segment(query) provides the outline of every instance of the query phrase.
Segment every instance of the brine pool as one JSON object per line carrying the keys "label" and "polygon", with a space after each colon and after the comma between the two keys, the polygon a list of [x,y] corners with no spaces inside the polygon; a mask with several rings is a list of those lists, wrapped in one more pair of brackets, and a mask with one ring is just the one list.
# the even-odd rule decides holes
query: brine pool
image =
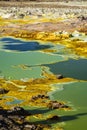
{"label": "brine pool", "polygon": [[[25,41],[21,39],[17,39],[12,37],[2,37],[4,38],[0,38],[0,77],[3,77],[10,80],[11,79],[19,79],[26,80],[30,78],[38,78],[42,77],[41,73],[42,73],[43,68],[50,73],[58,74],[62,74],[66,77],[69,77],[74,78],[79,80],[75,82],[57,84],[53,84],[54,87],[60,89],[55,89],[57,90],[50,93],[49,91],[50,99],[55,100],[64,101],[68,103],[73,107],[73,111],[61,111],[63,110],[55,111],[50,112],[56,113],[57,112],[62,118],[62,123],[65,130],[86,130],[87,128],[87,100],[86,102],[87,96],[87,59],[79,57],[74,54],[70,54],[72,53],[62,45],[58,44],[53,44],[50,42],[45,43],[40,41]],[[48,50],[53,50],[52,52]],[[48,51],[43,51],[46,50]]]}

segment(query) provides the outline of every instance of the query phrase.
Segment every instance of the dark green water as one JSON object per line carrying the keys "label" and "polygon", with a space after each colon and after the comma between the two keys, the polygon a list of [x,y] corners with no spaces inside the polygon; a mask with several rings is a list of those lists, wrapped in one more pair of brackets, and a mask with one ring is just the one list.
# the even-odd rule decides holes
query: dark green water
{"label": "dark green water", "polygon": [[[69,50],[65,49],[65,47],[61,45],[55,45],[51,43],[43,44],[37,41],[24,41],[20,39],[16,39],[11,37],[1,38],[0,41],[0,76],[3,76],[8,79],[19,79],[36,78],[40,78],[43,68],[50,73],[58,74],[62,74],[66,77],[70,77],[75,78],[81,80],[77,82],[75,82],[62,84],[53,84],[53,85],[56,89],[56,91],[49,93],[52,100],[57,100],[64,101],[73,107],[73,111],[61,111],[63,110],[58,111],[40,110],[39,111],[40,113],[40,111],[46,115],[50,113],[60,115],[62,118],[62,122],[59,123],[59,125],[64,127],[65,130],[86,130],[87,128],[87,101],[86,103],[87,96],[86,91],[87,93],[87,59],[80,59],[76,60],[77,56],[70,53],[69,54]],[[56,50],[56,53],[47,53],[42,51],[45,49],[51,49]],[[8,102],[8,104],[13,103],[20,103],[20,101],[16,99],[16,96],[15,98],[12,102]],[[24,69],[20,66],[24,65],[28,66]],[[38,110],[33,110],[37,113]],[[48,121],[42,121],[45,123]]]}
{"label": "dark green water", "polygon": [[78,79],[83,80],[87,80],[87,59],[79,59],[77,60],[73,59],[69,59],[69,60],[61,62],[59,62],[47,65],[45,65],[51,69],[49,70],[55,74],[59,74],[59,73],[64,75],[65,77],[69,77]]}

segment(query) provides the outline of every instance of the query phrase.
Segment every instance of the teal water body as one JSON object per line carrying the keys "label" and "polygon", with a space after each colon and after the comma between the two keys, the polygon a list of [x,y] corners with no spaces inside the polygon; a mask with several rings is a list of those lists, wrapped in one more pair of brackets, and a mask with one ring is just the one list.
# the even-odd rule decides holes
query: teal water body
{"label": "teal water body", "polygon": [[5,96],[1,97],[4,99],[8,98],[13,99],[12,101],[8,102],[5,103],[8,105],[10,105],[19,104],[23,102],[23,100],[19,99],[15,98],[17,97],[9,96]]}
{"label": "teal water body", "polygon": [[86,130],[87,128],[87,104],[86,100],[87,96],[87,81],[83,82],[79,81],[80,82],[74,82],[66,84],[67,83],[63,84],[58,85],[55,87],[60,87],[62,85],[63,89],[61,92],[61,90],[55,91],[52,95],[53,100],[65,101],[66,102],[70,104],[71,104],[71,105],[73,109],[74,110],[66,112],[60,111],[57,112],[61,115],[63,121],[65,122],[65,127],[64,125],[65,130],[82,130],[82,129]]}
{"label": "teal water body", "polygon": [[66,61],[64,61],[51,64],[47,65],[46,66],[50,68],[50,71],[57,75],[58,73],[62,74],[66,77],[69,77],[81,80],[87,80],[87,68],[86,70],[87,66],[87,59],[77,59],[79,60],[73,59],[69,59]]}
{"label": "teal water body", "polygon": [[[56,91],[54,91],[50,94],[50,98],[53,100],[64,101],[70,105],[72,106],[73,110],[71,111],[64,111],[60,110],[56,111],[52,111],[44,110],[45,114],[51,113],[60,115],[62,118],[62,122],[59,122],[60,126],[63,126],[65,130],[86,130],[87,128],[87,101],[86,103],[87,96],[86,91],[87,93],[87,59],[83,59],[73,54],[67,49],[66,50],[65,46],[59,44],[55,45],[49,42],[50,43],[41,43],[38,41],[25,41],[21,39],[17,39],[10,37],[4,37],[0,39],[0,74],[1,78],[2,76],[8,79],[21,79],[38,78],[42,77],[42,70],[44,69],[50,73],[58,74],[62,74],[66,77],[70,77],[73,78],[78,79],[78,82],[73,82],[57,84],[53,84],[52,86],[54,86]],[[14,103],[12,104],[19,103],[21,102],[19,100],[15,98],[12,102],[8,102],[7,104]],[[57,51],[55,52],[46,52],[42,51],[45,49],[52,49]]]}

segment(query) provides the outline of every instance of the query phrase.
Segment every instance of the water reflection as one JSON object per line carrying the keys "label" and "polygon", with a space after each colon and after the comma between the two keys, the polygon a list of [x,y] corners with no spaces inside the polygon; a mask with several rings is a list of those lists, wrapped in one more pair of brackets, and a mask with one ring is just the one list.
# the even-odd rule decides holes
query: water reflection
{"label": "water reflection", "polygon": [[[72,121],[72,120],[75,120],[81,117],[81,116],[87,116],[87,113],[79,113],[79,114],[75,114],[75,115],[69,115],[68,117],[66,114],[65,116],[58,116],[60,118],[56,119],[55,117],[54,119],[48,118],[48,119],[45,119],[40,121],[40,120],[33,122],[34,124],[49,124],[49,125],[52,125],[53,124],[61,123],[62,121]],[[57,116],[57,115],[56,115]]]}
{"label": "water reflection", "polygon": [[38,50],[45,49],[53,47],[52,45],[43,45],[38,43],[40,42],[34,41],[23,41],[19,39],[9,38],[2,38],[0,41],[1,42],[3,42],[4,43],[3,48],[4,49],[9,50],[22,51],[33,51]]}
{"label": "water reflection", "polygon": [[81,113],[73,115],[66,116],[68,115],[64,116],[61,117],[63,121],[68,121],[75,120],[82,116],[87,116],[87,113]]}

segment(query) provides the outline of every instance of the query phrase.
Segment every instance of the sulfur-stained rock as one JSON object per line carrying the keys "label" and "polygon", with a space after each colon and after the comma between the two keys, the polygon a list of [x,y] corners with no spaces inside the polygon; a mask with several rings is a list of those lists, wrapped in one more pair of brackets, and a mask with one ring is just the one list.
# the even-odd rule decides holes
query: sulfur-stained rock
{"label": "sulfur-stained rock", "polygon": [[31,115],[30,114],[29,112],[25,110],[21,107],[15,106],[17,107],[12,108],[14,109],[8,110],[8,114],[11,114],[16,115],[14,114],[19,115],[25,115],[23,116],[27,115]]}
{"label": "sulfur-stained rock", "polygon": [[56,115],[55,115],[50,118],[48,119],[54,121],[56,120],[57,121],[61,120],[60,119],[60,117]]}
{"label": "sulfur-stained rock", "polygon": [[48,105],[49,108],[54,109],[67,108],[68,108],[70,107],[65,104],[57,101],[50,101],[50,103]]}
{"label": "sulfur-stained rock", "polygon": [[35,96],[32,96],[31,100],[44,99],[48,99],[49,97],[49,96],[41,94],[42,95],[39,94]]}
{"label": "sulfur-stained rock", "polygon": [[87,20],[87,17],[82,15],[80,16],[77,17],[77,18],[82,21],[85,20]]}
{"label": "sulfur-stained rock", "polygon": [[4,94],[9,92],[10,91],[3,88],[0,88],[0,94]]}
{"label": "sulfur-stained rock", "polygon": [[23,14],[19,14],[19,18],[22,18],[20,19],[24,18],[25,15]]}
{"label": "sulfur-stained rock", "polygon": [[26,124],[25,126],[24,124],[24,130],[36,130],[37,128],[38,127],[33,124],[31,126],[30,124]]}
{"label": "sulfur-stained rock", "polygon": [[55,76],[57,77],[55,78],[59,79],[63,79],[65,77],[61,74],[59,74]]}

